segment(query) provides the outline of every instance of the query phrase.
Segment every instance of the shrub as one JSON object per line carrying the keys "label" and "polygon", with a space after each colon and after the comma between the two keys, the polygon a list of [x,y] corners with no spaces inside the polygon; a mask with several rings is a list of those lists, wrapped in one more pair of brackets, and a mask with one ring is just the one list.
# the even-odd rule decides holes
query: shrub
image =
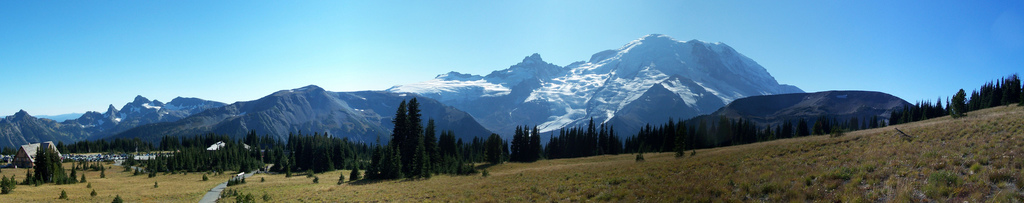
{"label": "shrub", "polygon": [[846,180],[850,180],[852,176],[856,173],[856,170],[852,168],[846,167],[840,167],[842,168],[835,169],[828,173],[823,176],[823,177],[827,179]]}
{"label": "shrub", "polygon": [[97,194],[95,190],[91,190],[93,191],[90,193],[90,196],[94,197],[98,195]]}
{"label": "shrub", "polygon": [[962,180],[955,174],[951,172],[945,171],[940,171],[929,174],[928,183],[923,189],[925,195],[935,198],[940,197],[947,197],[952,195],[955,189],[963,184],[963,180]]}
{"label": "shrub", "polygon": [[157,188],[158,188],[158,182],[154,182],[154,186],[152,187]]}
{"label": "shrub", "polygon": [[88,183],[87,186],[87,188],[92,188],[91,183]]}
{"label": "shrub", "polygon": [[489,171],[486,169],[484,169],[482,173],[482,176],[485,177],[489,177]]}
{"label": "shrub", "polygon": [[203,182],[204,181],[208,181],[209,180],[206,174],[205,173],[202,177]]}
{"label": "shrub", "polygon": [[319,178],[316,176],[314,176],[313,183],[318,183],[319,182]]}
{"label": "shrub", "polygon": [[62,190],[61,195],[60,193],[59,199],[68,199],[68,197],[66,191]]}

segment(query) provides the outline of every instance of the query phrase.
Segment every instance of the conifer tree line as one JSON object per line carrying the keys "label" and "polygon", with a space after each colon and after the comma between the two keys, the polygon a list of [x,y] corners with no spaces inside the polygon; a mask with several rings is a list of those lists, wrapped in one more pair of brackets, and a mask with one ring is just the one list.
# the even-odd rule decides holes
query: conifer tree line
{"label": "conifer tree line", "polygon": [[[949,115],[949,108],[944,108],[941,99],[937,99],[934,104],[929,101],[923,101],[909,106],[905,106],[900,109],[892,111],[890,115],[889,125],[893,125],[918,121]],[[947,102],[947,107],[951,105]]]}
{"label": "conifer tree line", "polygon": [[488,149],[484,146],[490,144],[493,140],[484,141],[479,138],[474,138],[471,144],[466,144],[460,139],[456,140],[453,131],[442,131],[438,138],[434,119],[429,119],[424,129],[418,101],[414,98],[407,102],[404,100],[399,104],[392,122],[394,126],[391,138],[387,145],[383,146],[379,144],[373,147],[369,165],[366,168],[366,179],[375,179],[429,178],[434,174],[467,174],[474,173],[473,163],[481,161],[485,159],[484,155],[494,151]]}
{"label": "conifer tree line", "polygon": [[[260,150],[255,147],[245,147],[248,145],[240,140],[236,141],[225,135],[220,135],[209,134],[202,136],[196,136],[191,138],[179,137],[163,137],[164,142],[173,142],[182,143],[177,149],[171,148],[167,149],[175,151],[169,154],[158,154],[155,158],[144,161],[127,161],[123,163],[126,165],[135,165],[136,163],[145,168],[145,172],[150,173],[150,176],[155,176],[159,172],[172,172],[185,171],[189,172],[210,171],[219,171],[217,172],[229,171],[250,172],[263,166],[265,162],[261,161]],[[216,150],[207,150],[208,147],[217,142],[224,142],[224,146]],[[196,140],[204,140],[201,142],[192,142]],[[208,145],[204,142],[213,142]],[[129,160],[134,159],[134,157],[130,157]],[[213,140],[219,140],[214,143]]]}
{"label": "conifer tree line", "polygon": [[635,135],[625,138],[624,153],[651,152],[676,152],[680,154],[684,151],[695,149],[718,147],[746,144],[780,139],[816,135],[824,135],[844,131],[876,128],[886,126],[886,122],[877,116],[866,118],[857,117],[841,118],[825,116],[820,116],[810,120],[802,118],[795,121],[787,120],[777,125],[760,126],[746,119],[730,119],[724,116],[720,116],[716,119],[711,119],[707,116],[702,116],[683,121],[676,122],[671,119],[667,122],[659,126],[653,126],[649,124],[639,130]]}
{"label": "conifer tree line", "polygon": [[[608,125],[602,124],[598,127],[591,118],[586,128],[578,127],[574,127],[566,129],[564,128],[560,130],[558,136],[549,138],[548,145],[544,148],[543,153],[547,159],[571,158],[602,155],[607,154],[616,155],[623,152],[623,145],[621,140],[615,132],[613,127]],[[539,132],[535,127],[534,131],[539,137]]]}
{"label": "conifer tree line", "polygon": [[509,155],[509,161],[514,162],[534,162],[540,159],[543,152],[540,141],[540,133],[536,126],[532,129],[532,132],[528,126],[517,126],[513,138]]}
{"label": "conifer tree line", "polygon": [[967,111],[972,111],[992,107],[1014,104],[1020,105],[1024,104],[1024,93],[1022,93],[1021,81],[1017,74],[1013,74],[1008,77],[1005,77],[995,81],[987,83],[981,86],[979,90],[973,90],[968,101],[966,101]]}
{"label": "conifer tree line", "polygon": [[1020,78],[1017,74],[1013,74],[995,81],[984,84],[977,90],[972,91],[969,98],[965,91],[962,89],[955,93],[951,99],[947,97],[945,107],[943,107],[941,98],[936,100],[934,104],[928,101],[922,102],[918,102],[916,105],[903,107],[901,110],[893,111],[890,116],[890,125],[905,123],[923,120],[947,115],[951,115],[955,118],[964,116],[967,112],[982,109],[999,106],[1016,104],[1019,105],[1024,105],[1024,93],[1022,89]]}
{"label": "conifer tree line", "polygon": [[59,151],[63,153],[125,153],[139,151],[150,151],[155,149],[152,143],[143,141],[138,138],[126,139],[128,138],[116,138],[111,140],[99,140],[91,141],[85,140],[66,145],[62,142],[58,142],[56,146]]}

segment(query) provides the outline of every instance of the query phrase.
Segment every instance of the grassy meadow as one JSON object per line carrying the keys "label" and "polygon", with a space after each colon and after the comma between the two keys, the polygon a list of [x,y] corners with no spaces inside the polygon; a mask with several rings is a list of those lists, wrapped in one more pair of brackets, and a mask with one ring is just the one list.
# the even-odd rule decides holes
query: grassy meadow
{"label": "grassy meadow", "polygon": [[[84,171],[87,183],[82,183],[65,185],[43,184],[39,186],[25,185],[18,185],[10,194],[0,195],[0,202],[111,202],[116,195],[120,195],[125,202],[196,202],[209,190],[215,186],[228,180],[233,175],[226,173],[218,176],[208,175],[209,181],[202,181],[202,173],[174,174],[159,173],[156,177],[150,178],[145,173],[134,177],[131,172],[123,172],[123,166],[113,166],[105,171],[106,178],[100,178],[100,171]],[[27,169],[16,169],[4,168],[0,174],[10,177],[16,174],[16,179],[19,183],[24,179]],[[66,191],[69,200],[58,199],[62,190]],[[71,163],[64,163],[64,168],[70,173]],[[89,196],[93,189],[98,193],[95,197]],[[83,171],[77,171],[79,179]],[[154,188],[154,182],[158,183],[158,187]],[[112,165],[104,164],[104,168]],[[86,188],[91,183],[92,188]]]}
{"label": "grassy meadow", "polygon": [[[1024,107],[1005,106],[970,112],[967,117],[954,120],[947,116],[924,121],[868,130],[850,132],[841,137],[815,136],[695,151],[696,155],[677,158],[671,153],[645,153],[646,162],[636,162],[633,154],[539,161],[534,163],[509,163],[486,167],[490,176],[438,176],[425,180],[367,181],[336,183],[340,175],[348,176],[349,171],[336,171],[317,175],[321,180],[316,184],[304,175],[292,176],[259,174],[250,178],[247,184],[229,187],[241,194],[252,194],[259,203],[265,194],[273,202],[421,201],[490,202],[525,201],[730,202],[768,201],[861,202],[1020,202],[1024,190]],[[898,128],[912,136],[909,140],[900,138],[893,128]],[[234,202],[233,196],[220,201]]]}
{"label": "grassy meadow", "polygon": [[[579,201],[656,202],[974,202],[1021,202],[1024,186],[1024,107],[1005,106],[970,112],[966,118],[954,119],[946,117],[876,129],[850,132],[841,137],[815,136],[701,150],[677,159],[673,153],[646,153],[644,162],[635,162],[635,154],[611,155],[571,159],[543,160],[532,163],[510,163],[478,167],[487,170],[489,175],[453,176],[439,175],[423,180],[365,181],[337,183],[341,175],[348,179],[349,170],[342,170],[319,174],[319,184],[299,172],[294,176],[258,174],[248,179],[247,183],[227,188],[240,194],[252,194],[257,202],[444,201],[464,202]],[[162,174],[150,179],[144,174],[136,177],[116,166],[107,170],[107,177],[100,180],[98,171],[84,171],[93,188],[87,188],[85,183],[66,185],[18,186],[12,194],[0,195],[1,202],[109,202],[118,194],[128,202],[195,202],[214,186],[229,179],[231,174],[210,176],[210,181],[201,181],[202,173]],[[16,175],[19,181],[24,178],[25,169],[3,169],[2,175]],[[894,127],[913,136],[910,140],[897,137]],[[71,200],[57,200],[61,190],[66,190]],[[219,201],[234,202],[237,198],[230,196]],[[97,191],[98,197],[88,196],[92,189]],[[159,188],[153,188],[154,182],[159,182]]]}

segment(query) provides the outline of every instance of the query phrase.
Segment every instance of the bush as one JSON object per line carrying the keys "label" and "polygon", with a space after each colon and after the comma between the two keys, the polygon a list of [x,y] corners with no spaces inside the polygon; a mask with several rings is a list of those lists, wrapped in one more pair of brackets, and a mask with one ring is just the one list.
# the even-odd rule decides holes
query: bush
{"label": "bush", "polygon": [[67,197],[66,191],[62,190],[62,191],[58,199],[68,199],[68,195]]}
{"label": "bush", "polygon": [[265,178],[261,177],[260,183],[261,182],[265,182]]}
{"label": "bush", "polygon": [[489,177],[489,171],[486,169],[484,169],[482,173],[482,176],[485,177]]}
{"label": "bush", "polygon": [[158,188],[158,182],[154,182],[154,188]]}
{"label": "bush", "polygon": [[123,203],[123,199],[118,195],[113,199],[112,203]]}
{"label": "bush", "polygon": [[315,176],[314,175],[313,183],[318,183],[319,182],[319,178]]}
{"label": "bush", "polygon": [[97,194],[95,190],[91,190],[93,191],[90,193],[90,196],[94,197],[98,195]]}
{"label": "bush", "polygon": [[208,181],[209,180],[206,174],[205,173],[202,177],[203,182],[204,181]]}
{"label": "bush", "polygon": [[852,177],[856,172],[856,170],[852,168],[846,167],[840,167],[842,168],[835,169],[828,173],[823,176],[823,177],[828,179],[845,180],[850,180]]}
{"label": "bush", "polygon": [[928,179],[928,183],[923,189],[925,195],[935,198],[940,197],[947,197],[953,195],[956,188],[961,186],[963,182],[957,175],[951,172],[945,171],[939,171],[930,174]]}
{"label": "bush", "polygon": [[88,183],[87,186],[87,188],[92,188],[91,183]]}

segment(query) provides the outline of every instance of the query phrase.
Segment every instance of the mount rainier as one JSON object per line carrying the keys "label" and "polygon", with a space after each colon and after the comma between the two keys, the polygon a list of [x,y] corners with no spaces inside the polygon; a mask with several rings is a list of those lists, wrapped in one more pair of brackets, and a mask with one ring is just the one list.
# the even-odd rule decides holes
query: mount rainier
{"label": "mount rainier", "polygon": [[723,43],[710,43],[696,40],[680,41],[665,35],[652,34],[630,42],[617,49],[598,52],[587,61],[574,62],[563,67],[543,61],[539,53],[528,56],[521,62],[506,69],[495,71],[485,76],[451,72],[442,74],[431,80],[392,87],[386,91],[414,93],[437,100],[468,112],[490,130],[509,137],[517,125],[538,126],[543,133],[567,127],[585,125],[592,119],[596,123],[610,124],[625,134],[631,134],[647,123],[662,123],[670,118],[685,119],[711,113],[736,99],[752,96],[804,92],[795,86],[779,84],[762,66]]}

